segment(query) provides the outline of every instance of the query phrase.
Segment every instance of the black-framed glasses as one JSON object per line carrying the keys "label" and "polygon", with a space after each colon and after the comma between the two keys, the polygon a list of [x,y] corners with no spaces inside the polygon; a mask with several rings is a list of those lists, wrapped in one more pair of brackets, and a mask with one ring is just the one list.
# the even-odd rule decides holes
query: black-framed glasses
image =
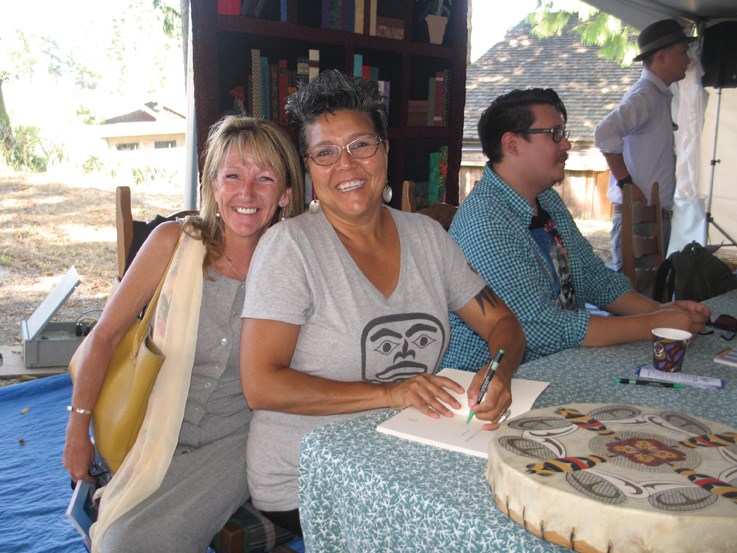
{"label": "black-framed glasses", "polygon": [[570,131],[564,128],[556,127],[549,128],[529,128],[531,129],[513,131],[522,134],[550,134],[554,143],[560,143],[563,138],[568,139],[570,135]]}
{"label": "black-framed glasses", "polygon": [[384,140],[378,136],[372,136],[368,137],[362,137],[352,141],[344,146],[339,146],[331,144],[318,145],[307,152],[307,156],[315,163],[322,166],[327,166],[332,165],[338,162],[343,150],[356,159],[366,159],[371,157],[376,154],[379,146]]}

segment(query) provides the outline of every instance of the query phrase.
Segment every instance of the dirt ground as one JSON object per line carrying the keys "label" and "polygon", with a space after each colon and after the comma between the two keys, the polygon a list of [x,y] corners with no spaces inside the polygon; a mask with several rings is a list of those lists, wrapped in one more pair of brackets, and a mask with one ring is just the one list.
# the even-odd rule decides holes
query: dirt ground
{"label": "dirt ground", "polygon": [[[21,322],[29,318],[70,267],[74,265],[82,281],[52,321],[74,321],[83,317],[97,318],[111,287],[116,271],[115,189],[113,185],[106,186],[93,183],[82,185],[48,180],[40,176],[0,175],[0,344],[9,345],[21,343]],[[134,187],[131,194],[134,219],[148,219],[158,213],[167,214],[182,207],[182,191],[165,192]],[[580,227],[599,255],[606,259],[609,255],[608,222],[580,221]]]}
{"label": "dirt ground", "polygon": [[[75,266],[81,281],[53,321],[73,321],[86,316],[97,318],[116,274],[115,185],[99,186],[90,183],[73,185],[68,183],[51,181],[35,175],[0,175],[0,345],[21,344],[21,322],[29,318],[71,266]],[[148,219],[158,213],[166,214],[181,208],[182,192],[147,191],[143,188],[134,187],[131,192],[133,217],[137,219]]]}

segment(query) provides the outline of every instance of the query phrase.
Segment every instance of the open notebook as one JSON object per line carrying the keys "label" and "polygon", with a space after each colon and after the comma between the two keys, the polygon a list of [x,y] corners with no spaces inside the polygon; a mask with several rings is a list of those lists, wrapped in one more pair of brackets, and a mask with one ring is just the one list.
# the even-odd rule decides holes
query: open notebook
{"label": "open notebook", "polygon": [[[494,432],[482,430],[483,422],[474,417],[467,425],[466,421],[469,410],[466,393],[460,394],[450,391],[462,405],[460,409],[450,409],[456,413],[452,418],[441,416],[439,420],[431,418],[413,407],[407,408],[377,426],[377,431],[413,441],[484,458],[488,458],[488,444]],[[548,386],[547,382],[519,379],[512,379],[512,395],[511,418],[529,411],[537,398]],[[446,368],[437,373],[455,381],[467,389],[476,373],[456,369]]]}

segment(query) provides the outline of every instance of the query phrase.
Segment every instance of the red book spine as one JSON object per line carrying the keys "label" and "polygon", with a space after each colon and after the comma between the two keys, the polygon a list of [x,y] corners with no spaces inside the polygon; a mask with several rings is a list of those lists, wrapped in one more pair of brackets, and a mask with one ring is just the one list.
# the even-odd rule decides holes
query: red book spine
{"label": "red book spine", "polygon": [[442,103],[443,93],[444,71],[437,71],[435,78],[434,112],[433,121],[433,126],[442,126]]}

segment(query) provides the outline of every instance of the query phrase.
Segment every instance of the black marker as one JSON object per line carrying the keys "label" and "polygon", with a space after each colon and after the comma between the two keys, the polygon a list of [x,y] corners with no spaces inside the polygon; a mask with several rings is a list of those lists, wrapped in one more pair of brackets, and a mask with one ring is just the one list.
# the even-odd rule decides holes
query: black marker
{"label": "black marker", "polygon": [[683,384],[678,383],[664,382],[635,379],[621,378],[616,378],[616,383],[626,384],[630,384],[651,386],[655,386],[669,388],[673,388],[678,389],[683,388]]}

